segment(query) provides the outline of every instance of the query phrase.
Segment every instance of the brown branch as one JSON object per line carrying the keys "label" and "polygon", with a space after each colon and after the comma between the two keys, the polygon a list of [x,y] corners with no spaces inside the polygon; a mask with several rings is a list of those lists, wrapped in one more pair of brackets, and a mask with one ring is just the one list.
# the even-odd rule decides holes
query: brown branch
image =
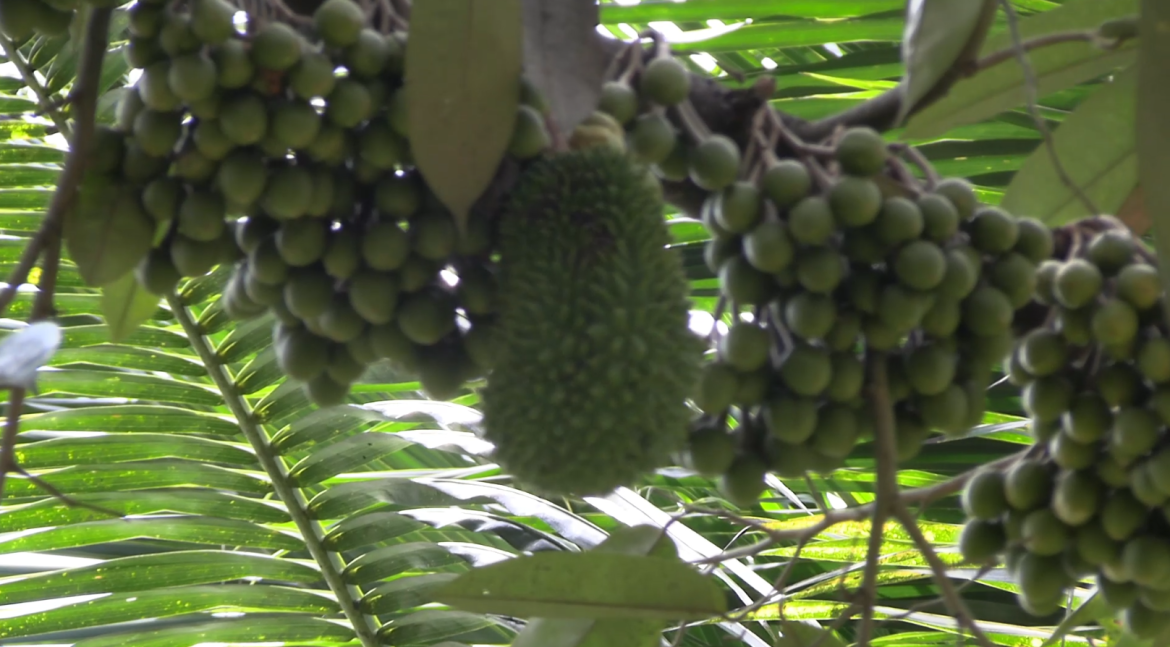
{"label": "brown branch", "polygon": [[[52,200],[39,230],[26,248],[17,267],[0,297],[0,315],[14,299],[19,286],[24,284],[38,257],[44,255],[44,268],[40,290],[34,303],[33,320],[50,317],[61,250],[61,236],[65,215],[73,205],[89,158],[89,150],[96,130],[95,119],[102,65],[108,43],[108,34],[112,8],[98,7],[92,10],[86,26],[80,66],[74,88],[76,124],[71,148]],[[3,497],[6,474],[11,471],[21,471],[15,460],[15,449],[25,394],[24,389],[14,387],[10,392],[6,424],[0,443],[0,501]]]}

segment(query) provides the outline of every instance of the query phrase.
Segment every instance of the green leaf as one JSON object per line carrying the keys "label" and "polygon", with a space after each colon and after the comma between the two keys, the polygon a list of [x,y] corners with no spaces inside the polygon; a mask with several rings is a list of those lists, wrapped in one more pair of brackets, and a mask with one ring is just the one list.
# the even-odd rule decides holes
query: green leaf
{"label": "green leaf", "polygon": [[[92,286],[104,286],[126,276],[150,250],[156,225],[138,203],[139,198],[134,189],[112,184],[108,178],[91,176],[83,182],[77,205],[67,213],[65,220],[64,237],[71,258],[77,265],[84,279]],[[115,311],[126,307],[132,296],[129,286],[123,286],[121,300],[112,302]],[[125,331],[125,324],[118,317],[110,324],[118,331]],[[102,308],[108,314],[112,310]]]}
{"label": "green leaf", "polygon": [[705,40],[671,44],[674,51],[700,51],[709,53],[728,52],[739,50],[822,45],[828,43],[843,43],[863,41],[884,41],[895,42],[900,40],[904,25],[902,18],[884,19],[830,21],[826,22],[794,21],[779,23],[751,24]]}
{"label": "green leaf", "polygon": [[905,6],[904,0],[834,0],[830,2],[823,0],[784,0],[780,2],[766,2],[759,0],[689,0],[683,4],[671,0],[645,0],[634,5],[601,4],[601,21],[607,23],[647,23],[653,21],[671,21],[675,22],[738,19],[757,19],[774,17],[778,15],[825,20],[856,17],[871,14],[899,11]]}
{"label": "green leaf", "polygon": [[[1023,72],[1013,56],[1006,61],[955,84],[946,97],[913,116],[907,125],[904,138],[919,138],[940,136],[950,128],[979,121],[1024,104],[1026,96],[1023,84]],[[1135,55],[1134,48],[1128,45],[1109,52],[1089,43],[1071,42],[1039,48],[1028,53],[1039,85],[1038,94],[1042,96],[1094,78],[1132,61]],[[1023,40],[1058,32],[1091,29],[1107,20],[1133,13],[1138,0],[1069,0],[1056,9],[1020,21],[1020,31]],[[981,51],[981,56],[1013,47],[1009,33],[1001,33],[988,39]]]}
{"label": "green leaf", "polygon": [[117,519],[91,522],[56,528],[43,529],[0,541],[0,553],[54,550],[138,538],[154,538],[203,544],[237,546],[283,550],[296,550],[304,547],[299,538],[255,524],[236,520],[190,517],[177,518]]}
{"label": "green leaf", "polygon": [[214,390],[194,384],[166,378],[147,375],[90,370],[62,369],[43,371],[40,376],[41,387],[46,392],[57,392],[96,397],[121,397],[181,404],[204,405],[222,405],[222,397]]}
{"label": "green leaf", "polygon": [[320,614],[329,614],[338,612],[337,604],[320,594],[312,591],[267,585],[226,584],[211,586],[188,586],[181,588],[115,594],[46,611],[0,620],[0,634],[10,637],[26,636],[138,620],[144,618],[162,618],[184,614],[210,611],[223,612],[294,612]]}
{"label": "green leaf", "polygon": [[414,7],[411,16],[411,44],[406,59],[407,109],[412,155],[427,184],[454,215],[462,232],[471,206],[489,185],[506,150],[516,119],[523,47],[520,0],[430,0]]}
{"label": "green leaf", "polygon": [[779,640],[775,643],[775,647],[803,647],[814,644],[824,647],[846,647],[847,643],[834,632],[819,627],[815,625],[794,621],[780,620],[782,634]]}
{"label": "green leaf", "polygon": [[310,565],[296,561],[255,554],[227,551],[196,550],[140,555],[112,559],[89,566],[0,580],[0,596],[9,604],[99,593],[136,591],[233,581],[250,577],[292,583],[311,584],[320,579],[320,572]]}
{"label": "green leaf", "polygon": [[903,44],[903,59],[906,65],[906,71],[901,82],[902,100],[897,121],[901,122],[923,98],[929,96],[939,84],[955,73],[958,68],[972,62],[986,35],[997,7],[997,0],[983,0],[979,3],[968,0],[933,0],[929,2],[910,3]]}
{"label": "green leaf", "polygon": [[1052,636],[1039,647],[1055,647],[1063,642],[1065,637],[1079,628],[1108,618],[1115,613],[1106,601],[1103,595],[1098,590],[1072,612],[1068,614],[1054,630]]}
{"label": "green leaf", "polygon": [[59,431],[158,432],[234,435],[239,433],[239,427],[232,421],[216,415],[191,411],[183,408],[155,405],[111,405],[70,409],[23,416],[21,422],[21,429],[26,432],[34,430]]}
{"label": "green leaf", "polygon": [[407,609],[416,608],[434,601],[433,596],[434,590],[448,583],[458,576],[454,573],[435,573],[435,574],[401,577],[377,586],[370,590],[361,600],[361,608],[363,612],[371,614],[380,614],[403,611]]}
{"label": "green leaf", "polygon": [[[125,490],[197,485],[208,488],[224,489],[241,493],[266,494],[271,490],[268,483],[239,471],[203,464],[163,459],[152,461],[66,468],[38,475],[64,494],[92,492],[109,492]],[[42,496],[46,494],[31,480],[15,475],[10,475],[6,488],[6,495],[14,499],[29,496]]]}
{"label": "green leaf", "polygon": [[178,458],[240,466],[252,466],[256,464],[255,454],[241,447],[223,442],[193,437],[178,437],[166,434],[115,434],[81,438],[65,437],[18,445],[16,452],[16,457],[20,465],[27,469],[38,469],[74,465],[102,464],[159,458]]}
{"label": "green leaf", "polygon": [[[290,518],[285,510],[264,501],[213,490],[176,487],[144,491],[87,493],[72,496],[73,501],[89,504],[124,515],[138,515],[162,512],[209,516],[263,523],[288,523]],[[45,498],[25,505],[8,507],[0,517],[0,532],[22,531],[40,527],[65,525],[87,521],[110,519],[107,513],[79,506],[54,498]]]}
{"label": "green leaf", "polygon": [[126,632],[86,639],[75,643],[72,647],[123,647],[130,644],[136,647],[171,647],[213,643],[243,644],[254,643],[258,640],[264,642],[309,645],[342,645],[353,639],[353,630],[343,624],[323,619],[293,615],[284,617],[252,617],[236,619],[220,619],[208,622],[161,628]]}
{"label": "green leaf", "polygon": [[705,619],[726,612],[726,599],[714,581],[683,562],[669,559],[600,552],[582,553],[543,553],[513,559],[472,570],[438,591],[437,600],[469,611],[524,617],[581,618]]}
{"label": "green leaf", "polygon": [[[101,310],[109,328],[111,341],[122,342],[141,325],[150,319],[159,306],[160,296],[149,293],[141,286],[133,274],[129,273],[102,286]],[[128,256],[133,251],[127,251]]]}
{"label": "green leaf", "polygon": [[[1164,36],[1170,25],[1170,6],[1156,0],[1142,0],[1139,24],[1139,51],[1136,119],[1139,174],[1139,182],[1143,189],[1145,212],[1151,215],[1156,252],[1160,259],[1170,258],[1170,184],[1167,180],[1170,176],[1170,124],[1165,117],[1170,111],[1170,86],[1165,80],[1170,67],[1170,41]],[[1165,262],[1158,264],[1164,290],[1170,284],[1170,263]],[[1170,301],[1165,306],[1170,317]]]}
{"label": "green leaf", "polygon": [[383,458],[412,444],[396,435],[377,432],[368,432],[350,437],[315,451],[290,470],[290,475],[301,487],[314,484],[344,472]]}
{"label": "green leaf", "polygon": [[575,2],[548,3],[541,0],[525,0],[523,8],[524,54],[523,66],[525,78],[537,88],[549,108],[550,126],[555,125],[561,135],[567,137],[577,125],[593,111],[598,103],[610,58],[594,31],[598,20],[598,7],[595,3]]}
{"label": "green leaf", "polygon": [[[1137,70],[1130,69],[1096,92],[1078,107],[1053,135],[1054,150],[1070,180],[1105,214],[1115,214],[1137,185],[1138,177],[1136,146],[1135,107],[1137,92]],[[1013,177],[1000,206],[1018,215],[1036,217],[1053,227],[1081,218],[1094,215],[1061,179],[1046,146],[1041,145]]]}
{"label": "green leaf", "polygon": [[341,552],[350,550],[414,532],[427,527],[426,525],[406,516],[392,512],[374,512],[345,519],[329,530],[324,540],[326,545],[332,550]]}
{"label": "green leaf", "polygon": [[442,567],[463,565],[464,561],[441,546],[425,542],[415,542],[376,549],[357,558],[347,566],[343,574],[346,580],[352,584],[361,585],[404,573],[413,570],[435,570]]}

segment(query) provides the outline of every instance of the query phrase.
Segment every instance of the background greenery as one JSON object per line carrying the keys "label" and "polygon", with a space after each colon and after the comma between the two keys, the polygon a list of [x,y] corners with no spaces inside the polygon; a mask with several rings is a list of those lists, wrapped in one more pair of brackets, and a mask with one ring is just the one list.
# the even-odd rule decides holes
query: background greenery
{"label": "background greenery", "polygon": [[[586,500],[545,500],[519,490],[484,456],[490,448],[474,434],[479,420],[474,391],[449,402],[432,402],[390,367],[376,365],[354,389],[349,407],[318,412],[279,374],[270,340],[270,317],[235,325],[216,304],[229,269],[191,281],[122,344],[110,343],[100,292],[87,287],[68,259],[61,266],[56,299],[64,345],[39,377],[40,394],[25,401],[17,457],[21,465],[72,498],[128,515],[119,520],[51,498],[28,479],[10,474],[0,514],[0,644],[151,645],[256,643],[298,645],[510,643],[521,621],[463,613],[430,602],[428,591],[462,571],[527,551],[576,551],[593,547],[615,529],[634,524],[665,525],[687,505],[734,512],[710,481],[675,467],[647,477],[638,488]],[[626,39],[648,26],[664,31],[695,71],[738,87],[765,75],[776,78],[775,108],[809,120],[829,116],[895,87],[904,71],[900,59],[904,3],[900,0],[691,0],[602,5],[603,30]],[[755,607],[734,620],[702,622],[685,633],[682,645],[797,644],[781,618],[829,624],[850,605],[841,587],[859,583],[869,526],[841,523],[804,548],[782,592],[786,603],[761,605],[797,547],[782,544],[755,557],[722,562],[716,572],[736,607]],[[66,153],[50,119],[37,116],[38,95],[67,93],[76,71],[78,38],[31,41],[20,49],[42,86],[29,88],[11,64],[0,67],[0,274],[8,275],[39,224]],[[948,129],[945,101],[908,134],[941,174],[969,178],[986,201],[997,204],[1042,140],[1017,93],[984,89],[986,118]],[[705,558],[763,539],[762,529],[808,524],[817,511],[872,500],[873,460],[862,451],[831,477],[770,482],[771,494],[743,514],[761,525],[755,529],[720,514],[692,514],[667,528],[685,560]],[[882,550],[878,617],[884,619],[873,645],[958,645],[955,622],[944,610],[922,559],[900,527],[890,526]],[[1039,647],[1064,617],[1033,618],[1020,609],[1007,574],[961,566],[955,544],[963,515],[954,496],[924,511],[921,527],[953,569],[973,612],[997,644]],[[992,412],[967,439],[931,444],[897,475],[905,488],[926,486],[1018,450],[1030,441],[1012,390],[993,386]],[[1120,211],[1136,182],[1132,134],[1127,141],[1091,142],[1069,161],[1071,174],[1103,174],[1082,164],[1109,162],[1106,180],[1086,183],[1104,212]],[[703,227],[670,213],[672,231],[693,280],[697,326],[710,325],[717,284],[702,260]],[[1123,52],[1040,99],[1041,116],[1054,128],[1127,61]],[[115,11],[98,120],[110,124],[120,88],[131,80],[122,53],[125,12]],[[1057,224],[1085,214],[1055,199],[1020,211]],[[10,332],[31,312],[33,291],[22,292],[0,324]],[[1048,0],[1014,2],[1026,22],[1062,5]],[[1132,12],[1137,2],[1084,0],[1108,16]],[[1114,631],[1098,626],[1060,639],[1073,644]],[[1006,37],[1002,12],[992,28],[992,39]],[[1092,592],[1080,589],[1069,606],[1078,606]],[[839,639],[850,643],[852,627],[844,625]]]}

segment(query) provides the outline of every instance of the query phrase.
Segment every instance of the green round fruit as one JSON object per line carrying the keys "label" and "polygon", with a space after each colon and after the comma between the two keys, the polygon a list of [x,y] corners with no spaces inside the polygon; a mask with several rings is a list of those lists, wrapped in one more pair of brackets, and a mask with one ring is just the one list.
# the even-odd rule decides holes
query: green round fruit
{"label": "green round fruit", "polygon": [[836,229],[833,213],[828,201],[823,196],[810,196],[795,204],[788,214],[788,224],[791,235],[797,242],[806,245],[823,245],[829,241]]}
{"label": "green round fruit", "polygon": [[362,257],[368,267],[377,270],[388,271],[397,269],[405,263],[410,253],[410,238],[396,223],[387,221],[379,221],[370,226],[361,236]]}
{"label": "green round fruit", "polygon": [[145,211],[158,222],[165,222],[174,219],[178,214],[180,200],[183,195],[183,188],[180,182],[172,178],[158,178],[147,184],[142,193],[142,203]]}
{"label": "green round fruit", "polygon": [[783,308],[784,321],[790,331],[797,336],[807,341],[822,339],[829,333],[836,321],[837,311],[835,302],[828,296],[806,292],[800,292],[784,303]]}
{"label": "green round fruit", "polygon": [[333,89],[326,98],[326,115],[331,122],[343,128],[353,128],[371,116],[374,108],[373,99],[367,87],[358,81],[347,78],[341,78],[336,81]]}
{"label": "green round fruit", "polygon": [[1008,510],[1008,503],[1005,497],[1005,478],[1002,472],[994,470],[983,470],[976,473],[968,482],[962,494],[962,506],[968,516],[975,519],[988,520],[993,520],[997,519]]}
{"label": "green round fruit", "polygon": [[934,192],[945,197],[952,203],[961,219],[969,219],[974,215],[978,202],[973,187],[967,180],[960,178],[945,178],[935,186]]}
{"label": "green round fruit", "polygon": [[283,260],[291,267],[300,267],[309,265],[321,260],[326,250],[330,224],[325,220],[305,218],[282,222],[275,236],[277,248]]}
{"label": "green round fruit", "polygon": [[963,302],[963,323],[966,328],[976,335],[989,336],[997,334],[1008,329],[1012,322],[1014,309],[1009,299],[1002,291],[990,286],[983,286],[975,289]]}
{"label": "green round fruit", "polygon": [[225,207],[222,197],[217,193],[208,191],[194,190],[189,193],[180,205],[178,215],[178,232],[193,240],[204,242],[212,242],[217,240],[223,235],[225,228]]}
{"label": "green round fruit", "polygon": [[1048,467],[1042,461],[1030,459],[1022,459],[1017,462],[1006,472],[1004,482],[1004,495],[1007,502],[1012,508],[1023,511],[1029,511],[1048,505],[1053,488],[1053,479]]}
{"label": "green round fruit", "polygon": [[1161,422],[1155,413],[1142,407],[1132,406],[1122,406],[1116,411],[1109,439],[1109,447],[1110,453],[1122,459],[1139,457],[1152,450],[1160,438]]}
{"label": "green round fruit", "polygon": [[215,92],[217,84],[217,70],[213,61],[207,56],[201,53],[191,53],[172,59],[168,72],[168,83],[171,90],[174,94],[185,102],[190,103],[208,98]]}
{"label": "green round fruit", "polygon": [[780,209],[787,209],[806,197],[812,188],[812,179],[807,167],[800,162],[792,159],[782,159],[769,166],[760,180],[761,189],[770,200]]}
{"label": "green round fruit", "polygon": [[359,33],[357,40],[345,48],[343,54],[344,64],[349,71],[358,77],[365,78],[373,78],[380,74],[387,65],[390,55],[390,47],[386,39],[378,31],[368,28],[364,28]]}
{"label": "green round fruit", "polygon": [[1052,500],[1052,511],[1061,521],[1070,526],[1080,526],[1096,515],[1101,506],[1105,491],[1104,486],[1091,470],[1063,471],[1056,480]]}
{"label": "green round fruit", "polygon": [[300,101],[290,101],[281,104],[274,110],[270,118],[270,126],[272,134],[283,146],[289,149],[296,150],[307,148],[316,138],[321,128],[321,118],[313,107],[308,102]]}
{"label": "green round fruit", "polygon": [[1023,521],[1022,532],[1022,544],[1031,554],[1039,556],[1051,556],[1058,555],[1066,549],[1072,539],[1072,529],[1057,517],[1053,511],[1048,509],[1038,509],[1027,514]]}
{"label": "green round fruit", "polygon": [[959,549],[965,561],[978,564],[983,564],[989,562],[1007,548],[1007,538],[1002,524],[993,521],[973,520],[965,523],[959,538]]}
{"label": "green round fruit", "polygon": [[1014,252],[1008,252],[994,261],[989,268],[988,275],[991,285],[999,289],[1007,295],[1014,308],[1019,309],[1031,301],[1035,292],[1036,282],[1036,267],[1031,261],[1021,254]]}
{"label": "green round fruit", "polygon": [[650,101],[665,106],[672,106],[680,103],[687,98],[690,90],[690,75],[682,63],[673,58],[655,58],[644,69],[639,80],[639,91]]}
{"label": "green round fruit", "polygon": [[1063,375],[1055,375],[1036,380],[1024,387],[1021,398],[1025,411],[1035,420],[1043,423],[1057,421],[1070,406],[1074,395],[1073,385]]}
{"label": "green round fruit", "polygon": [[726,232],[740,234],[750,231],[759,223],[763,212],[763,198],[759,190],[750,182],[740,181],[732,184],[723,190],[714,204],[714,217],[719,226]]}
{"label": "green round fruit", "polygon": [[829,204],[836,221],[846,227],[861,227],[874,221],[881,210],[883,202],[881,192],[876,183],[869,179],[852,176],[842,176],[829,190]]}
{"label": "green round fruit", "polygon": [[318,7],[313,15],[314,28],[317,34],[330,48],[341,48],[351,45],[357,41],[366,22],[366,17],[360,6],[351,0],[327,0]]}
{"label": "green round fruit", "polygon": [[768,400],[763,412],[766,425],[771,436],[786,443],[797,445],[803,443],[811,437],[817,427],[818,415],[818,406],[816,400],[788,394],[777,394]]}
{"label": "green round fruit", "polygon": [[831,248],[827,247],[810,247],[798,252],[796,267],[796,275],[801,286],[810,292],[821,294],[829,294],[838,286],[845,276],[847,269],[847,264],[844,258]]}
{"label": "green round fruit", "polygon": [[1086,444],[1093,443],[1104,438],[1112,425],[1113,415],[1108,404],[1100,397],[1094,394],[1082,394],[1072,403],[1069,410],[1063,414],[1061,423],[1063,432],[1077,442]]}
{"label": "green round fruit", "polygon": [[1069,359],[1069,353],[1067,345],[1062,335],[1054,331],[1045,329],[1037,329],[1026,334],[1019,342],[1019,357],[1022,367],[1032,375],[1038,377],[1043,377],[1063,371]]}
{"label": "green round fruit", "polygon": [[1103,284],[1103,277],[1101,271],[1092,263],[1083,259],[1074,259],[1065,263],[1057,272],[1053,290],[1057,301],[1066,308],[1075,309],[1083,307],[1093,302],[1101,291]]}
{"label": "green round fruit", "polygon": [[1148,508],[1127,489],[1120,489],[1112,492],[1102,506],[1099,521],[1101,528],[1108,537],[1119,542],[1127,540],[1146,524],[1149,513]]}
{"label": "green round fruit", "polygon": [[518,110],[515,123],[507,149],[508,153],[519,160],[531,159],[539,155],[551,145],[552,140],[545,123],[544,116],[535,109],[529,106],[521,105]]}
{"label": "green round fruit", "polygon": [[222,106],[219,120],[222,131],[231,141],[240,146],[245,146],[261,142],[268,130],[268,116],[265,103],[258,95],[247,93],[225,99]]}
{"label": "green round fruit", "polygon": [[924,232],[924,221],[922,211],[914,202],[902,197],[892,197],[885,200],[873,226],[873,233],[883,242],[892,246],[917,239]]}
{"label": "green round fruit", "polygon": [[832,377],[832,366],[831,355],[826,350],[798,343],[780,365],[779,377],[788,389],[798,395],[809,397],[820,395],[828,387]]}
{"label": "green round fruit", "polygon": [[166,295],[175,289],[182,277],[172,261],[168,250],[160,248],[153,250],[141,260],[136,269],[136,277],[139,283],[147,292],[157,295]]}
{"label": "green round fruit", "polygon": [[230,39],[212,49],[212,57],[215,63],[217,71],[217,81],[219,86],[226,89],[237,89],[247,87],[252,81],[255,75],[255,68],[248,54],[248,50],[243,41],[234,39]]}
{"label": "green round fruit", "polygon": [[283,298],[285,306],[292,314],[305,321],[314,320],[322,314],[329,306],[333,298],[333,281],[315,268],[304,268],[290,271],[288,275],[288,279],[283,288]]}
{"label": "green round fruit", "polygon": [[1127,230],[1107,230],[1094,237],[1088,245],[1087,254],[1087,260],[1097,266],[1105,276],[1112,276],[1118,273],[1122,268],[1131,263],[1137,250],[1135,241],[1131,233]]}
{"label": "green round fruit", "polygon": [[701,372],[694,399],[697,407],[706,413],[714,415],[724,411],[733,404],[739,387],[738,380],[738,372],[729,364],[717,361],[705,364]]}
{"label": "green round fruit", "polygon": [[946,250],[946,267],[942,281],[938,287],[939,293],[957,301],[969,296],[978,284],[980,272],[980,261],[977,254],[971,247],[956,247]]}
{"label": "green round fruit", "polygon": [[657,164],[665,160],[677,146],[677,135],[673,125],[664,115],[653,113],[649,113],[636,116],[628,138],[628,147],[631,153],[641,162],[647,164]]}
{"label": "green round fruit", "polygon": [[360,336],[366,327],[366,322],[361,316],[351,305],[346,295],[335,293],[325,309],[316,319],[315,323],[326,338],[338,343],[346,343]]}
{"label": "green round fruit", "polygon": [[303,389],[308,400],[320,408],[328,408],[344,404],[349,389],[348,385],[338,383],[327,374],[322,373],[304,382]]}
{"label": "green round fruit", "polygon": [[945,277],[947,267],[946,258],[942,250],[936,244],[926,241],[918,240],[908,244],[898,251],[893,264],[894,271],[900,281],[908,287],[918,290],[930,290],[940,285]]}
{"label": "green round fruit", "polygon": [[619,123],[624,125],[634,119],[638,112],[638,97],[636,93],[628,84],[618,81],[609,81],[604,84],[598,104],[598,109],[610,115]]}
{"label": "green round fruit", "polygon": [[740,162],[740,149],[733,140],[723,135],[716,134],[708,137],[699,143],[689,154],[689,176],[696,185],[707,191],[717,191],[732,184],[738,174]]}
{"label": "green round fruit", "polygon": [[733,302],[740,305],[756,305],[766,303],[771,297],[775,290],[775,283],[771,275],[763,273],[756,269],[744,258],[737,254],[724,261],[719,270],[720,289]]}
{"label": "green round fruit", "polygon": [[456,329],[455,312],[455,303],[451,295],[444,292],[423,292],[407,296],[398,308],[397,325],[404,335],[414,343],[422,345],[433,345]]}
{"label": "green round fruit", "polygon": [[819,454],[835,459],[844,459],[851,453],[858,439],[859,429],[856,416],[852,408],[844,405],[830,403],[821,407],[818,413],[816,428],[811,438],[811,446]]}
{"label": "green round fruit", "polygon": [[260,205],[266,214],[276,219],[287,220],[298,218],[304,215],[312,197],[313,184],[311,174],[304,166],[285,166],[271,170],[269,177],[259,201]]}
{"label": "green round fruit", "polygon": [[181,116],[177,113],[171,112],[161,112],[150,109],[140,111],[134,121],[133,132],[136,142],[146,154],[158,157],[165,157],[170,155],[182,134]]}
{"label": "green round fruit", "polygon": [[881,289],[878,301],[877,313],[881,321],[901,336],[916,327],[934,303],[934,296],[928,293],[913,290],[899,284],[890,284]]}
{"label": "green round fruit", "polygon": [[1131,574],[1134,582],[1142,586],[1164,589],[1170,579],[1170,545],[1165,538],[1144,534],[1133,538],[1126,542],[1122,550],[1121,559],[1125,569]]}
{"label": "green round fruit", "polygon": [[985,207],[976,212],[972,218],[969,231],[972,243],[976,248],[985,253],[998,254],[1004,253],[1012,249],[1018,241],[1019,233],[1019,226],[1015,218],[1010,214],[996,207]]}
{"label": "green round fruit", "polygon": [[1022,255],[1034,264],[1039,264],[1051,259],[1055,250],[1055,245],[1051,230],[1041,222],[1033,218],[1021,218],[1017,220],[1019,230],[1019,234],[1014,250]]}
{"label": "green round fruit", "polygon": [[272,21],[263,24],[252,37],[251,59],[258,67],[274,71],[285,71],[290,69],[300,60],[304,44],[302,38],[292,27],[280,22]]}
{"label": "green round fruit", "polygon": [[721,359],[740,371],[745,372],[753,371],[762,367],[767,363],[771,346],[770,338],[766,329],[758,325],[740,321],[732,325],[726,334],[720,340],[719,345]]}
{"label": "green round fruit", "polygon": [[1097,341],[1106,345],[1118,345],[1131,343],[1136,338],[1140,323],[1139,316],[1136,310],[1126,302],[1115,298],[1110,298],[1100,305],[1094,313],[1091,320],[1091,329]]}
{"label": "green round fruit", "polygon": [[1121,269],[1116,278],[1116,295],[1138,310],[1146,310],[1154,308],[1161,300],[1162,290],[1157,269],[1150,265],[1142,263],[1128,265]]}
{"label": "green round fruit", "polygon": [[914,392],[924,395],[936,395],[945,391],[955,379],[957,365],[957,358],[952,350],[941,344],[927,344],[912,349],[905,357],[905,373],[908,381]]}
{"label": "green round fruit", "polygon": [[782,221],[766,221],[760,223],[744,236],[742,240],[743,252],[749,263],[761,272],[770,273],[779,272],[791,266],[796,254],[795,246],[787,227]]}
{"label": "green round fruit", "polygon": [[835,155],[843,171],[851,175],[860,176],[871,176],[880,173],[884,168],[889,155],[885,142],[880,133],[870,127],[854,127],[846,130],[837,144]]}
{"label": "green round fruit", "polygon": [[922,215],[923,223],[923,232],[925,237],[936,242],[945,242],[951,239],[959,229],[960,215],[951,202],[942,195],[932,193],[920,196],[916,202]]}

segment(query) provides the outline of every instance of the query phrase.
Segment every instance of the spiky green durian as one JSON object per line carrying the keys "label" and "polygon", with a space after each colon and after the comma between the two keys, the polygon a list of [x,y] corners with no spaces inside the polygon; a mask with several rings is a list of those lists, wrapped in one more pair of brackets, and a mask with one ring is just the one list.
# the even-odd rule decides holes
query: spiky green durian
{"label": "spiky green durian", "polygon": [[556,155],[536,163],[520,181],[500,222],[500,306],[498,326],[499,357],[483,393],[486,437],[496,445],[496,460],[520,481],[546,493],[592,495],[634,482],[641,473],[666,463],[670,453],[685,446],[689,416],[685,401],[698,377],[702,345],[689,328],[688,286],[678,254],[666,248],[669,238],[655,181],[626,155],[606,146]]}

